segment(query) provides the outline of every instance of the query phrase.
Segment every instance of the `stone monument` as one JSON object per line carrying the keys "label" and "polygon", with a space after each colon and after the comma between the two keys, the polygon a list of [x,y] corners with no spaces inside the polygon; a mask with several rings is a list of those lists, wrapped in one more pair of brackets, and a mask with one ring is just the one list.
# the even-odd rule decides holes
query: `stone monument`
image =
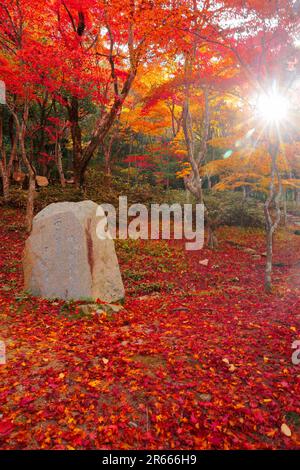
{"label": "stone monument", "polygon": [[99,299],[106,302],[114,302],[120,300],[124,297],[124,289],[114,246],[114,241],[108,237],[101,239],[97,236],[96,230],[97,224],[105,215],[101,207],[91,201],[53,203],[46,207],[34,217],[32,231],[26,242],[23,259],[24,281],[24,288],[33,295],[45,298],[52,298],[80,300],[94,300]]}

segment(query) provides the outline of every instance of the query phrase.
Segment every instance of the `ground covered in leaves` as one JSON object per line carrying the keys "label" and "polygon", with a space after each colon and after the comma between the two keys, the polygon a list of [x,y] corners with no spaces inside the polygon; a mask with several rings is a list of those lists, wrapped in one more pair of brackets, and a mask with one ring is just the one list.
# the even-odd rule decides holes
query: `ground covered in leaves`
{"label": "ground covered in leaves", "polygon": [[31,297],[22,292],[22,269],[20,260],[26,236],[21,227],[22,214],[14,210],[1,209],[0,308],[0,339],[5,340],[7,348],[7,364],[0,366],[0,449],[291,449],[300,448],[300,366],[291,364],[292,342],[300,338],[300,238],[290,229],[279,233],[276,241],[274,274],[275,290],[271,296],[263,293],[264,239],[261,231],[223,228],[219,231],[220,245],[217,251],[185,252],[183,243],[171,241],[120,241],[116,244],[127,293],[125,306],[118,314],[98,313],[83,314],[76,303],[51,302]]}

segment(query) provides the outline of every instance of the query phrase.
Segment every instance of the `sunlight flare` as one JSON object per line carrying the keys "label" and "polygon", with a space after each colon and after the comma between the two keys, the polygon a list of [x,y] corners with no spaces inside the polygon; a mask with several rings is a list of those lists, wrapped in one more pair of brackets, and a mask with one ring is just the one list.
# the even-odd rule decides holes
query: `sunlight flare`
{"label": "sunlight flare", "polygon": [[287,99],[277,91],[274,89],[268,93],[264,93],[259,96],[257,103],[257,108],[259,116],[268,124],[277,124],[281,122],[286,120],[288,117],[289,104]]}

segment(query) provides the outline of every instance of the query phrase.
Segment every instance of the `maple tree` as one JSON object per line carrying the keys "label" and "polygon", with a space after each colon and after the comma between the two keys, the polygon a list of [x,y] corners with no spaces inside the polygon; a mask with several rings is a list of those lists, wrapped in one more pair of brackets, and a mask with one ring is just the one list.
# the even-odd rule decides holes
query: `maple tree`
{"label": "maple tree", "polygon": [[[17,1],[12,4],[8,2],[1,8],[2,20],[2,42],[4,49],[3,77],[12,96],[20,97],[23,110],[21,121],[16,112],[14,101],[10,106],[15,119],[20,141],[24,141],[30,100],[36,100],[44,89],[67,109],[73,146],[73,157],[75,181],[78,185],[83,185],[86,168],[94,153],[106,136],[120,113],[137,73],[138,67],[152,57],[154,49],[160,46],[163,29],[169,32],[180,11],[173,6],[171,15],[164,1],[156,2],[155,9],[152,2],[122,2],[122,8],[115,2],[90,1],[81,6],[77,1],[68,1],[48,2],[43,7],[36,5],[35,15],[31,15],[34,3]],[[86,143],[82,143],[82,130],[80,122],[86,110],[88,100],[96,113],[95,122]],[[25,144],[22,156],[30,177],[30,194],[27,215],[28,230],[33,210],[34,181],[36,172],[34,166],[25,155]],[[12,37],[8,23],[16,33]],[[26,15],[30,15],[30,21],[26,21]]]}
{"label": "maple tree", "polygon": [[[224,84],[244,86],[244,91],[248,94],[262,93],[269,94],[271,87],[279,83],[281,88],[291,87],[296,76],[299,62],[294,44],[294,35],[297,28],[294,2],[272,2],[267,6],[255,5],[251,2],[244,7],[252,9],[248,16],[249,20],[243,21],[237,8],[234,14],[239,25],[239,32],[229,24],[227,28],[221,28],[215,20],[211,23],[205,13],[203,25],[201,22],[205,11],[194,2],[193,9],[195,16],[191,22],[190,39],[183,47],[184,55],[182,78],[182,85],[184,92],[182,123],[189,165],[181,174],[185,180],[185,184],[199,202],[203,202],[201,167],[207,153],[210,128],[210,90],[217,85],[218,71],[222,78],[222,85],[224,90]],[[279,205],[282,188],[276,161],[278,156],[281,136],[276,129],[264,130],[265,123],[261,123],[263,128],[258,130],[260,140],[267,139],[267,150],[271,156],[271,171],[270,192],[265,204],[266,228],[267,235],[266,290],[271,291],[272,253],[273,235],[279,223],[281,211]],[[192,90],[195,84],[202,87],[203,99],[202,135],[200,145],[196,146],[195,125],[191,110],[191,99],[196,97]],[[213,247],[216,242],[210,221],[209,214],[206,208],[206,213],[209,236],[209,245]],[[219,57],[216,68],[214,51],[210,51],[211,44],[218,46],[225,63]],[[277,215],[273,219],[271,207],[274,202],[277,207]],[[275,180],[277,174],[279,194],[275,191]],[[215,34],[212,39],[212,30]]]}

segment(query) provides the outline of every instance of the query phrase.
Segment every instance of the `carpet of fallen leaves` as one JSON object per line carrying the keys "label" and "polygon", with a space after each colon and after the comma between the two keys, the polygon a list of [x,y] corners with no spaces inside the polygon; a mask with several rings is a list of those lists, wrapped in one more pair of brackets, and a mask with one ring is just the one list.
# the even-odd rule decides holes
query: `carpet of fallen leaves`
{"label": "carpet of fallen leaves", "polygon": [[[94,313],[83,316],[77,304],[33,298],[22,292],[22,274],[21,257],[26,236],[21,227],[22,214],[14,210],[1,209],[0,306],[0,339],[5,340],[7,348],[7,364],[0,366],[0,449],[295,449],[300,447],[300,366],[291,364],[292,342],[300,337],[300,239],[289,229],[278,234],[275,247],[274,294],[265,295],[262,288],[264,268],[264,239],[261,231],[223,228],[219,231],[220,245],[216,251],[185,252],[183,243],[176,241],[118,241],[116,245],[127,293],[124,309],[114,315]],[[254,253],[242,247],[253,248]]]}

